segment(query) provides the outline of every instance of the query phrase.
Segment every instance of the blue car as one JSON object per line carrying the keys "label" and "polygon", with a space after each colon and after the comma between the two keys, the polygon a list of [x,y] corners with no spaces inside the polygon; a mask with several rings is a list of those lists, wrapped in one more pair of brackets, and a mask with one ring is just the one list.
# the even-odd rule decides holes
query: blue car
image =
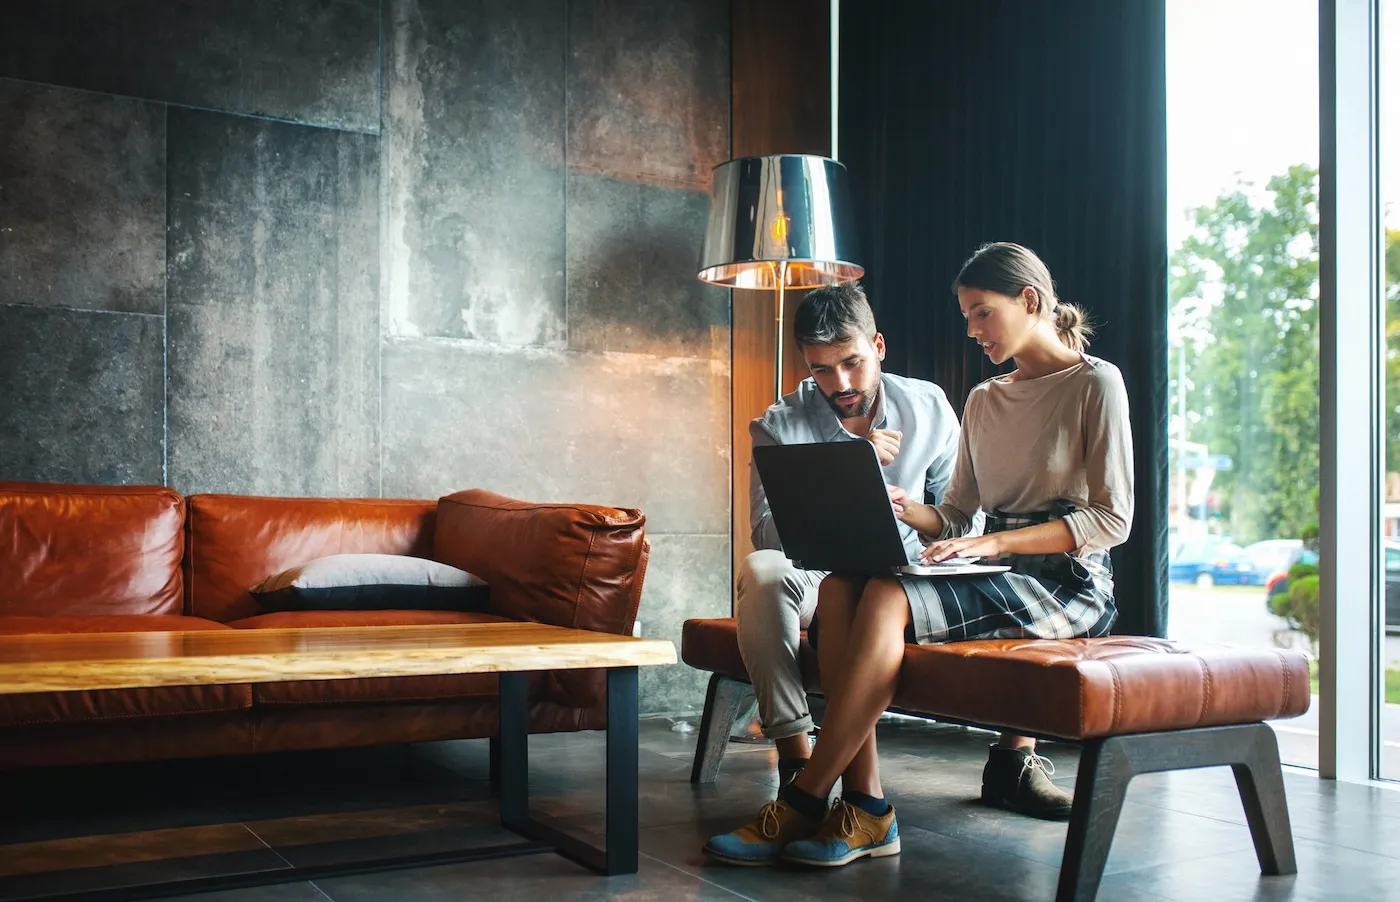
{"label": "blue car", "polygon": [[1255,565],[1241,547],[1221,537],[1208,537],[1184,542],[1176,551],[1169,564],[1169,580],[1178,583],[1193,583],[1205,589],[1216,585],[1263,585],[1268,574]]}

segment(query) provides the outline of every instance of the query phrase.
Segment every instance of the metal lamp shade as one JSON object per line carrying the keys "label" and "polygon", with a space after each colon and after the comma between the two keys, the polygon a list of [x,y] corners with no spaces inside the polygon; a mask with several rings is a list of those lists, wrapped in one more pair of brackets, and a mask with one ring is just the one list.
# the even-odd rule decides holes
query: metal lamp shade
{"label": "metal lamp shade", "polygon": [[699,280],[741,289],[803,288],[858,279],[865,271],[856,261],[855,230],[845,167],[832,159],[807,155],[773,155],[741,158],[724,163],[714,169],[708,225],[700,259]]}

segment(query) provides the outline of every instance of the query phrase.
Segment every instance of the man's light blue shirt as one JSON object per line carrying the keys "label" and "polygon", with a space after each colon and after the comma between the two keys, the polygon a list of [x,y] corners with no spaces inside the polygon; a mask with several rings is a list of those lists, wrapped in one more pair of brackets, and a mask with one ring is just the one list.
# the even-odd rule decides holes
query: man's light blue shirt
{"label": "man's light blue shirt", "polygon": [[[881,377],[881,390],[875,403],[873,428],[902,432],[899,455],[883,469],[886,483],[902,487],[913,501],[932,504],[940,502],[951,477],[959,443],[959,423],[942,389],[931,382],[885,373]],[[865,440],[847,431],[811,377],[806,379],[792,392],[749,424],[753,446]],[[752,542],[756,549],[782,549],[756,467],[750,462],[750,514]],[[911,561],[924,546],[915,530],[900,521],[899,528]]]}

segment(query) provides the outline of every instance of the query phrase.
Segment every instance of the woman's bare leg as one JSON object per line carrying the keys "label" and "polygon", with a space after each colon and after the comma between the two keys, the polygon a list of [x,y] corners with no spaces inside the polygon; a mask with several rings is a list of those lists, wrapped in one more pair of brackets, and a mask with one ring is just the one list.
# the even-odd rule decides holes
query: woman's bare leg
{"label": "woman's bare leg", "polygon": [[[860,597],[868,580],[829,576],[822,584],[818,608],[821,623],[818,652],[822,683],[829,705],[833,697],[844,690],[847,663],[846,652]],[[878,773],[878,756],[873,729],[868,741],[864,744],[842,776],[843,788],[864,792],[876,797],[882,796]]]}
{"label": "woman's bare leg", "polygon": [[[842,773],[854,765],[847,788],[879,796],[878,761],[874,741],[874,727],[893,698],[904,653],[905,631],[911,617],[907,596],[897,579],[883,578],[868,581],[856,608],[849,635],[837,643],[844,665],[835,675],[835,687],[826,686],[826,670],[823,666],[823,686],[827,693],[827,710],[820,736],[805,770],[794,780],[794,787],[821,799],[828,795]],[[820,653],[826,651],[826,621],[821,622]]]}
{"label": "woman's bare leg", "polygon": [[816,619],[819,623],[817,651],[822,688],[829,706],[832,698],[838,691],[844,677],[846,650],[856,610],[867,580],[833,575],[824,578],[819,587]]}

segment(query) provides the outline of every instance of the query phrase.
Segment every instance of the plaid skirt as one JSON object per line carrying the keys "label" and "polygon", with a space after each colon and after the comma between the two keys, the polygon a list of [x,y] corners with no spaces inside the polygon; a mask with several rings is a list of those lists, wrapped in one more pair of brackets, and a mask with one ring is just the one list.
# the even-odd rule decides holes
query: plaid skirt
{"label": "plaid skirt", "polygon": [[[1115,618],[1111,563],[1107,551],[1099,551],[1082,558],[1066,553],[1042,555],[1013,555],[998,561],[1012,566],[1009,572],[937,578],[914,576],[898,576],[910,604],[912,620],[907,639],[922,644],[989,638],[1076,638],[1108,635]],[[987,533],[1030,526],[1062,517],[1071,508],[1061,505],[1050,511],[1013,515],[994,512],[987,518]]]}

